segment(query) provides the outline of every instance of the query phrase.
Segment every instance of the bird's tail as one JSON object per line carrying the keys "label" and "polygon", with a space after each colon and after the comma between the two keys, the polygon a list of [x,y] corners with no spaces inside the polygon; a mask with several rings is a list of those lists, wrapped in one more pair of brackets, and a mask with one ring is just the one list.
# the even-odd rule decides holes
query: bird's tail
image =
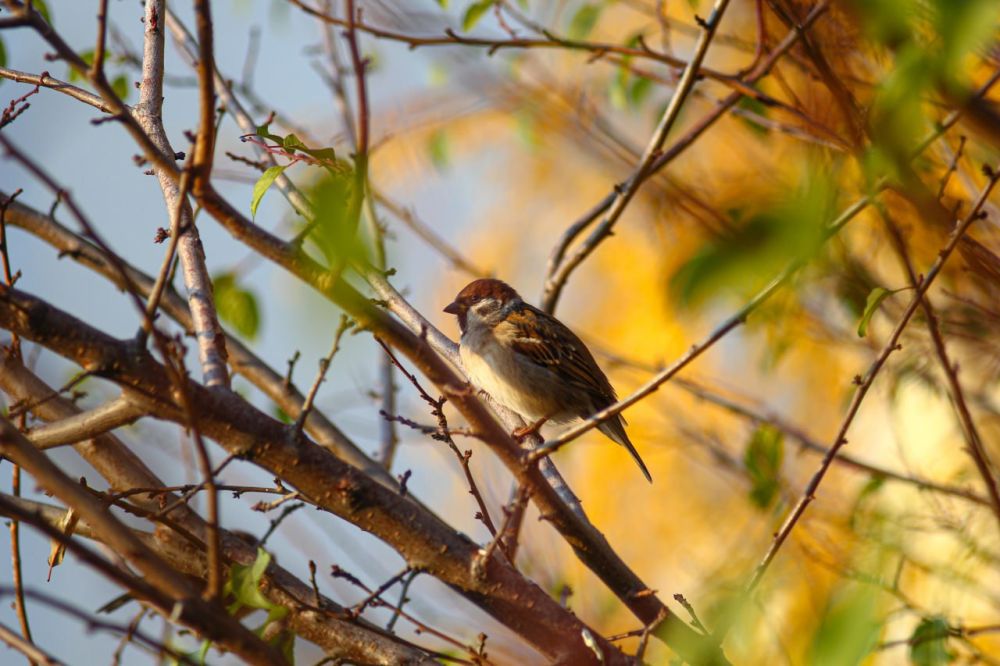
{"label": "bird's tail", "polygon": [[620,415],[616,415],[614,418],[606,420],[598,426],[599,430],[615,442],[626,448],[641,470],[648,482],[652,483],[652,478],[647,468],[636,449],[631,442],[624,428],[624,422]]}

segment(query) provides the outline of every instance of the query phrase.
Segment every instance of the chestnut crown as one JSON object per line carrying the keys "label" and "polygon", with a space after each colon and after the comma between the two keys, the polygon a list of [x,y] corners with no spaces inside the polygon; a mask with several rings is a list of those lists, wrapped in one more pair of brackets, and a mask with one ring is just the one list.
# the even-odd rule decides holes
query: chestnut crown
{"label": "chestnut crown", "polygon": [[463,314],[471,307],[480,301],[492,299],[502,304],[515,300],[520,300],[519,294],[511,287],[501,280],[489,278],[475,280],[462,289],[452,302],[444,308],[444,312],[457,315]]}

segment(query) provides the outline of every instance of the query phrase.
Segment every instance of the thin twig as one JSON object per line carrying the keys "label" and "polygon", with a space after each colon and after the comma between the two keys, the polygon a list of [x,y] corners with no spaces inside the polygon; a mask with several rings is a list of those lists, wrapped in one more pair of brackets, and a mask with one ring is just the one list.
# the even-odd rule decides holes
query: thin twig
{"label": "thin twig", "polygon": [[93,55],[93,61],[90,76],[95,79],[103,80],[105,76],[104,68],[108,18],[108,0],[99,0],[97,19],[98,28]]}
{"label": "thin twig", "polygon": [[[20,522],[16,520],[11,520],[9,525],[11,556],[12,580],[14,587],[14,609],[20,625],[23,641],[29,644],[33,644],[32,635],[25,600],[20,541]],[[12,468],[11,494],[15,497],[21,497],[21,467],[15,464]],[[22,426],[25,418],[21,416]]]}
{"label": "thin twig", "polygon": [[401,616],[402,608],[409,599],[406,597],[410,587],[421,571],[414,569],[409,572],[404,580],[400,590],[400,595],[399,600],[394,608],[393,613],[386,625],[388,631],[393,632],[395,624]]}
{"label": "thin twig", "polygon": [[529,491],[525,488],[521,488],[510,507],[503,507],[504,516],[499,530],[494,533],[492,538],[485,548],[480,550],[472,562],[473,575],[478,579],[484,578],[486,571],[486,567],[497,549],[501,547],[501,553],[506,553],[502,547],[505,541],[512,518],[515,514],[517,505],[523,507],[529,499]]}
{"label": "thin twig", "polygon": [[105,102],[101,97],[64,81],[51,77],[48,72],[36,74],[0,67],[0,78],[8,79],[17,82],[30,84],[47,88],[62,93],[100,110],[106,113],[112,113],[112,107]]}
{"label": "thin twig", "polygon": [[553,312],[556,302],[572,271],[590,255],[601,241],[610,235],[614,226],[650,172],[654,162],[660,154],[669,132],[679,116],[681,109],[697,78],[698,71],[716,32],[718,26],[729,4],[729,0],[716,0],[710,17],[703,25],[703,30],[690,60],[685,68],[670,102],[667,106],[644,152],[637,168],[624,186],[620,189],[606,217],[575,252],[561,261],[555,271],[547,277],[540,306],[544,311]]}
{"label": "thin twig", "polygon": [[297,440],[301,435],[306,420],[312,408],[320,386],[324,380],[332,360],[340,348],[341,339],[345,332],[353,326],[352,320],[346,315],[342,315],[340,322],[335,334],[331,348],[328,354],[319,361],[319,369],[316,377],[307,395],[301,411],[292,427],[292,437]]}
{"label": "thin twig", "polygon": [[[401,606],[392,604],[378,597],[376,597],[383,606],[392,610],[411,623],[421,631],[429,633],[463,651],[468,652],[469,648],[453,637],[424,623],[403,610]],[[334,564],[330,567],[332,576],[346,581],[370,595],[374,592],[371,588],[355,576],[338,565]]]}
{"label": "thin twig", "polygon": [[[735,91],[730,94],[709,113],[693,125],[667,149],[662,151],[653,161],[640,177],[644,179],[657,173],[687,149],[717,121],[738,104],[745,96],[745,92]],[[549,291],[548,285],[564,264],[566,253],[574,240],[617,201],[619,196],[616,188],[568,227],[551,252],[547,267],[546,287],[543,292],[542,303],[544,307],[550,299],[548,295]],[[776,63],[800,38],[800,31],[792,30],[757,67],[746,76],[747,84],[754,84],[768,74]],[[831,0],[821,0],[812,9],[807,17],[803,22],[803,26],[811,25],[825,13]],[[555,300],[553,299],[547,309],[554,310]]]}
{"label": "thin twig", "polygon": [[946,190],[949,181],[953,173],[957,170],[958,164],[962,156],[966,141],[966,137],[963,135],[959,137],[959,144],[947,167],[945,174],[942,176],[937,195],[938,200],[942,198]]}
{"label": "thin twig", "polygon": [[[693,346],[672,364],[655,375],[627,397],[596,413],[576,426],[549,440],[532,452],[526,459],[529,464],[546,456],[654,392],[662,385],[734,329],[745,322],[747,317],[784,285],[805,263],[805,257],[793,261],[740,309],[721,323],[701,342]],[[867,195],[851,205],[826,227],[823,237],[830,238],[869,205],[874,195]]]}
{"label": "thin twig", "polygon": [[[993,464],[969,409],[967,401],[959,379],[957,366],[950,360],[935,312],[928,296],[922,295],[919,300],[933,344],[938,361],[945,376],[949,395],[957,417],[970,454],[987,489],[994,515],[1000,522],[1000,492]],[[911,285],[916,290],[920,285],[920,278],[915,271],[907,249],[905,239],[899,229],[883,209],[883,216]],[[988,173],[990,184],[1000,179],[1000,175]]]}
{"label": "thin twig", "polygon": [[[777,532],[770,547],[754,571],[745,589],[744,600],[753,593],[780,549],[815,496],[817,490],[839,449],[847,443],[845,436],[876,377],[890,355],[899,348],[898,341],[912,316],[920,305],[925,294],[964,234],[971,224],[980,217],[980,211],[1000,176],[992,173],[989,180],[969,214],[957,225],[924,278],[916,288],[916,292],[881,351],[863,376],[856,379],[858,386],[839,428],[821,464],[805,488],[800,498]],[[730,625],[724,622],[715,635],[721,640],[725,635]],[[727,617],[735,618],[735,612]]]}
{"label": "thin twig", "polygon": [[[63,663],[59,661],[39,648],[28,638],[26,639],[4,625],[0,623],[0,641],[2,641],[12,648],[22,653],[31,666],[57,666]],[[15,592],[15,597],[22,596],[23,598],[23,593]]]}
{"label": "thin twig", "polygon": [[494,539],[498,538],[498,532],[486,506],[485,501],[473,477],[469,463],[472,451],[461,452],[451,437],[446,418],[443,409],[446,400],[445,396],[435,399],[424,389],[414,374],[407,371],[401,364],[389,346],[380,338],[376,336],[376,340],[380,344],[395,366],[413,385],[417,390],[422,398],[431,408],[432,415],[438,420],[438,427],[435,433],[430,434],[432,438],[446,443],[456,456],[462,469],[469,487],[469,493],[474,497],[479,509],[476,516],[486,527],[490,534]]}
{"label": "thin twig", "polygon": [[181,224],[183,209],[191,183],[190,171],[186,169],[182,171],[179,183],[179,193],[173,206],[170,207],[171,213],[170,238],[166,252],[156,279],[147,299],[146,308],[146,318],[141,334],[140,343],[144,340],[145,336],[152,332],[152,327],[163,292],[166,287],[174,265],[174,259],[181,236],[185,230],[181,228]]}

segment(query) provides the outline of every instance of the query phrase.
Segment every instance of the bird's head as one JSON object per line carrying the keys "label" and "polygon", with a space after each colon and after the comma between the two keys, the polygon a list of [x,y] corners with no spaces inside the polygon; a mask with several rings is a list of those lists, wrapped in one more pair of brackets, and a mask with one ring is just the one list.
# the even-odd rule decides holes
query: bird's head
{"label": "bird's head", "polygon": [[463,334],[471,322],[480,322],[490,326],[501,318],[505,307],[521,301],[519,294],[507,284],[500,280],[488,278],[475,280],[462,289],[452,302],[444,308],[444,312],[456,315]]}

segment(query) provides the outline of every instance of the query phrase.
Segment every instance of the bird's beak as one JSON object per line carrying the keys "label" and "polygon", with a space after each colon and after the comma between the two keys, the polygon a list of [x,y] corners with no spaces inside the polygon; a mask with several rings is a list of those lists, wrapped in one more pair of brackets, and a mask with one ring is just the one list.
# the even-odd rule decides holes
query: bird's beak
{"label": "bird's beak", "polygon": [[449,314],[458,315],[461,309],[460,305],[456,300],[448,305],[443,309],[444,312]]}

